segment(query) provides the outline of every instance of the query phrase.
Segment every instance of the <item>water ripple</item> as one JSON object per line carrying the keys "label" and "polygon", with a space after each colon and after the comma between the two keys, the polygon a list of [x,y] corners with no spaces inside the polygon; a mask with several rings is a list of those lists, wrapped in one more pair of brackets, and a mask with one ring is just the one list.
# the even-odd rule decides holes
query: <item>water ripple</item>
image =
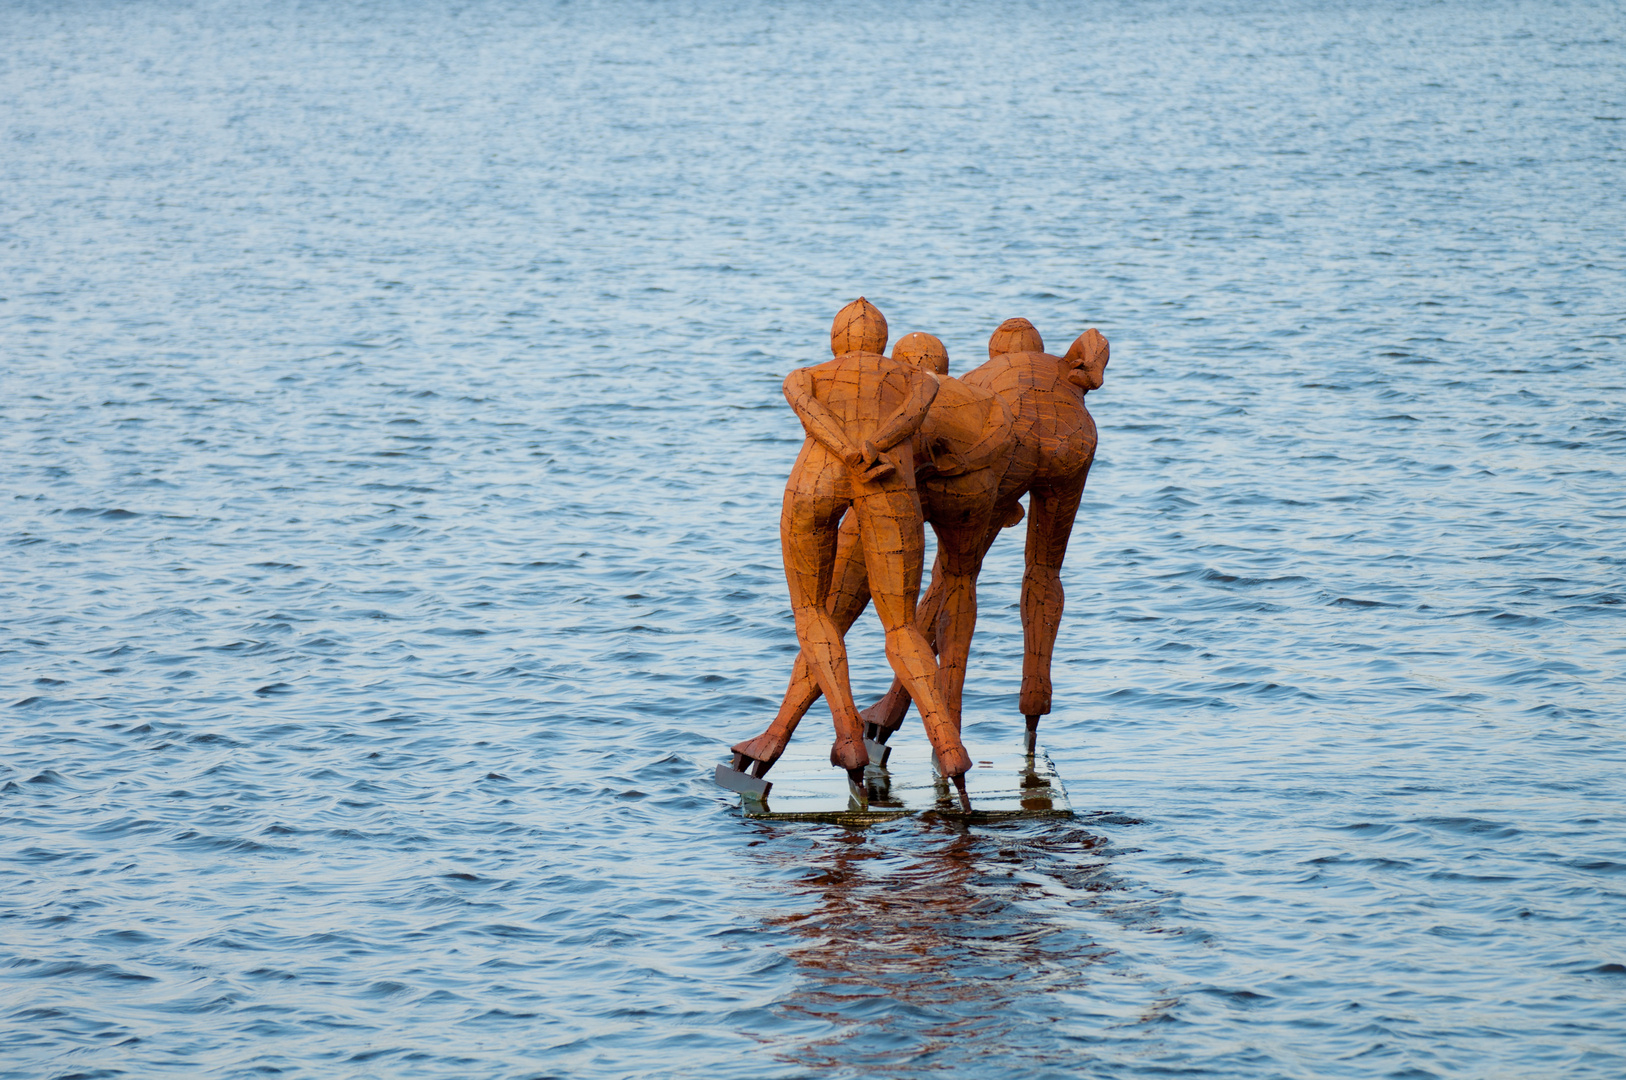
{"label": "water ripple", "polygon": [[[0,1076],[417,1076],[1601,1077],[1626,1072],[1622,703],[1622,236],[1619,12],[1612,6],[1211,4],[780,6],[722,0],[655,8],[478,0],[455,9],[364,1],[309,7],[9,4],[0,123],[0,453]],[[936,331],[963,372],[1004,317],[1026,315],[1055,343],[1097,324],[1115,344],[1107,385],[1090,399],[1103,439],[1065,570],[1068,599],[1045,738],[1080,818],[963,828],[931,817],[858,829],[745,821],[705,776],[722,749],[772,715],[795,647],[776,543],[779,494],[802,435],[778,392],[786,369],[821,358],[830,314],[862,291],[903,331]],[[966,714],[971,749],[1018,739],[1020,550],[1009,538],[988,559]],[[853,631],[854,682],[867,697],[888,680],[872,619]]]}

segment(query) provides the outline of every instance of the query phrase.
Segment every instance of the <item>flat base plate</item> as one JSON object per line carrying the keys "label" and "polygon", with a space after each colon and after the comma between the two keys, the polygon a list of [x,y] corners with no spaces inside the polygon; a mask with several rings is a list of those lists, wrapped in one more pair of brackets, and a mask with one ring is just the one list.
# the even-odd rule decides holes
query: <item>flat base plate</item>
{"label": "flat base plate", "polygon": [[863,806],[850,794],[847,773],[828,764],[828,744],[808,739],[793,743],[767,776],[773,787],[765,800],[742,794],[741,807],[746,818],[848,824],[867,824],[924,813],[965,822],[1074,816],[1063,787],[1047,754],[1040,747],[1031,758],[1021,750],[1021,733],[1015,735],[1015,745],[990,754],[986,748],[969,747],[975,764],[966,777],[972,808],[969,814],[961,808],[954,786],[936,772],[931,748],[922,736],[893,747],[886,766],[869,765],[864,776],[869,805]]}

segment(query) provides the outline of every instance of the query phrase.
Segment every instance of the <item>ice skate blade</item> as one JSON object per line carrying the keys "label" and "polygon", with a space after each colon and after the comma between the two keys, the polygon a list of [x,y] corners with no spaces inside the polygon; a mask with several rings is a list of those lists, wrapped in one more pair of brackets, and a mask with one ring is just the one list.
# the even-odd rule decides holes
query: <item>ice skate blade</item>
{"label": "ice skate blade", "polygon": [[747,799],[760,802],[766,799],[773,786],[772,782],[757,778],[724,764],[717,764],[714,774],[714,782],[723,788],[737,792]]}

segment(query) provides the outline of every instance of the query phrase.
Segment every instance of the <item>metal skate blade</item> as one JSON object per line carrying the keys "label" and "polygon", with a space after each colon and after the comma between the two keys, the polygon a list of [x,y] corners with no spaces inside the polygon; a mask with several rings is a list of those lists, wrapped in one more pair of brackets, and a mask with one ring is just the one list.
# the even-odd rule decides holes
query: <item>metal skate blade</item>
{"label": "metal skate blade", "polygon": [[[719,779],[732,769],[718,768],[719,784],[741,792],[741,811],[752,819],[864,824],[921,814],[968,822],[1074,816],[1066,792],[1047,754],[1038,747],[1030,758],[1019,734],[1010,749],[990,754],[986,747],[969,746],[974,766],[965,776],[971,811],[964,810],[954,786],[936,770],[934,756],[922,733],[911,739],[900,733],[901,745],[880,765],[873,763],[865,770],[862,800],[844,770],[829,765],[827,749],[809,740],[805,748],[794,743],[774,766],[772,793],[754,796]],[[767,782],[744,776],[744,780],[767,787]]]}

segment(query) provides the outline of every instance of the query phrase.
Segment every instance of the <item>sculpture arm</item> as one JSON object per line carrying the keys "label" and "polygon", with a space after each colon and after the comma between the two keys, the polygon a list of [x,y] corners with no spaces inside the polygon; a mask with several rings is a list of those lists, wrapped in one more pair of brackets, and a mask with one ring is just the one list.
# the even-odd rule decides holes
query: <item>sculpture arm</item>
{"label": "sculpture arm", "polygon": [[862,469],[866,463],[863,452],[852,443],[833,414],[813,395],[814,381],[808,369],[796,369],[785,379],[783,386],[784,395],[802,423],[808,435],[824,446],[852,469]]}
{"label": "sculpture arm", "polygon": [[938,392],[939,384],[934,376],[928,373],[916,371],[911,373],[908,396],[871,437],[869,443],[876,451],[883,452],[892,448],[911,436],[918,430]]}

